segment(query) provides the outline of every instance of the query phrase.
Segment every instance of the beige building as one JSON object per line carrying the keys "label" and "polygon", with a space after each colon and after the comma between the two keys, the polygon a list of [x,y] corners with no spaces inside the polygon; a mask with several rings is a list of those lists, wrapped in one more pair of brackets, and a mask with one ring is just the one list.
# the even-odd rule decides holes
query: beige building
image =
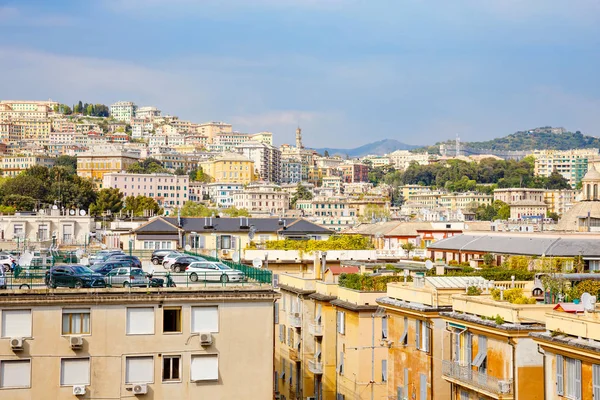
{"label": "beige building", "polygon": [[196,129],[196,133],[205,136],[209,137],[209,142],[212,142],[214,135],[218,133],[225,132],[232,132],[232,125],[224,122],[217,122],[213,121],[211,122],[203,123],[198,125]]}
{"label": "beige building", "polygon": [[577,185],[585,175],[588,169],[588,158],[598,157],[599,149],[572,149],[570,150],[538,150],[534,151],[535,162],[534,171],[535,175],[549,177],[553,171],[560,173],[571,185],[575,189]]}
{"label": "beige building", "polygon": [[577,191],[573,190],[568,190],[565,189],[561,190],[546,190],[544,193],[544,200],[548,207],[548,212],[553,212],[562,215],[566,212],[571,209],[576,200]]}
{"label": "beige building", "polygon": [[104,174],[118,172],[125,170],[131,165],[139,161],[139,155],[109,147],[93,148],[87,152],[79,154],[77,158],[77,174],[82,177],[102,182]]}
{"label": "beige building", "polygon": [[93,399],[188,399],[197,398],[216,399],[273,398],[273,304],[278,296],[270,287],[247,285],[187,288],[134,289],[54,290],[50,297],[46,289],[15,292],[1,303],[0,397],[11,400],[88,398]]}
{"label": "beige building", "polygon": [[126,196],[146,196],[155,199],[160,207],[181,207],[188,199],[189,175],[155,174],[139,174],[120,172],[118,173],[105,173],[103,179],[103,188],[114,188],[118,189]]}
{"label": "beige building", "polygon": [[267,184],[255,184],[249,185],[243,189],[233,193],[233,205],[238,208],[243,208],[249,211],[252,216],[262,214],[277,215],[282,216],[289,207],[289,193],[282,191],[281,187],[277,185]]}
{"label": "beige building", "polygon": [[34,155],[4,155],[0,157],[0,167],[3,176],[15,176],[29,168],[35,166],[53,167],[56,158],[46,156]]}
{"label": "beige building", "polygon": [[449,211],[467,210],[470,206],[491,205],[493,201],[493,196],[485,194],[469,192],[470,193],[456,193],[441,195],[439,205]]}
{"label": "beige building", "polygon": [[427,153],[413,153],[407,150],[398,150],[391,153],[387,154],[391,164],[398,170],[405,170],[412,162],[416,162],[421,165],[426,165],[429,163],[430,155]]}
{"label": "beige building", "polygon": [[525,219],[541,219],[546,217],[548,206],[544,200],[545,198],[545,189],[519,188],[508,188],[504,189],[494,189],[494,200],[498,200],[502,201],[510,206],[510,219],[516,220]]}
{"label": "beige building", "polygon": [[136,115],[137,107],[135,103],[128,101],[120,101],[110,105],[110,116],[115,119],[119,121],[123,121],[128,122],[132,120]]}

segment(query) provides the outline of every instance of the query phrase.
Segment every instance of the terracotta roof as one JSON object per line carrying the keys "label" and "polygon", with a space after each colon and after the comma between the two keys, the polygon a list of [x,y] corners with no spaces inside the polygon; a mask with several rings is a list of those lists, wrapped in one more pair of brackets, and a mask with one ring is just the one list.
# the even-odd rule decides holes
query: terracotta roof
{"label": "terracotta roof", "polygon": [[584,308],[583,304],[567,303],[558,303],[553,309],[553,310],[558,311],[560,311],[568,313],[582,313],[584,312]]}
{"label": "terracotta roof", "polygon": [[330,266],[327,270],[326,272],[330,270],[333,275],[338,275],[343,273],[347,273],[351,274],[354,273],[358,273],[360,272],[360,268],[355,266],[349,266],[345,267],[337,266]]}

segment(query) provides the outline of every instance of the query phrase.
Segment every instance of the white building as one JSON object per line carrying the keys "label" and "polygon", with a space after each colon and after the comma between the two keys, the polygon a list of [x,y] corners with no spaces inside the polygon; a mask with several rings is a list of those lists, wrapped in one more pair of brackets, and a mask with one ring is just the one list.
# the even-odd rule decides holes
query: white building
{"label": "white building", "polygon": [[238,208],[242,208],[246,209],[254,216],[258,214],[283,215],[289,207],[289,193],[282,191],[281,187],[277,185],[267,184],[251,184],[242,190],[234,192],[234,206]]}
{"label": "white building", "polygon": [[217,183],[210,183],[206,185],[210,199],[217,207],[222,208],[228,208],[234,205],[234,193],[238,191],[242,190],[244,185],[239,183],[232,183],[221,182]]}
{"label": "white building", "polygon": [[158,108],[151,106],[143,106],[145,107],[140,107],[136,110],[135,114],[136,118],[143,118],[152,120],[154,118],[159,117],[161,116],[161,112]]}
{"label": "white building", "polygon": [[282,184],[296,184],[302,181],[302,165],[301,161],[293,158],[286,158],[282,160],[281,180]]}
{"label": "white building", "polygon": [[281,183],[281,151],[275,147],[267,144],[254,141],[250,141],[237,146],[236,145],[236,150],[250,159],[254,161],[255,169],[261,180],[266,182],[277,183]]}
{"label": "white building", "polygon": [[120,172],[118,173],[105,173],[103,179],[103,188],[117,188],[126,196],[138,196],[140,195],[152,198],[162,207],[181,207],[188,199],[189,175],[155,174],[138,174],[132,173]]}
{"label": "white building", "polygon": [[413,153],[407,150],[397,150],[387,155],[387,157],[395,168],[399,170],[405,170],[412,162],[416,162],[421,165],[427,165],[429,161],[429,154],[425,153]]}
{"label": "white building", "polygon": [[134,118],[136,114],[137,106],[132,102],[124,101],[120,101],[115,103],[110,106],[110,114],[114,119],[127,122]]}

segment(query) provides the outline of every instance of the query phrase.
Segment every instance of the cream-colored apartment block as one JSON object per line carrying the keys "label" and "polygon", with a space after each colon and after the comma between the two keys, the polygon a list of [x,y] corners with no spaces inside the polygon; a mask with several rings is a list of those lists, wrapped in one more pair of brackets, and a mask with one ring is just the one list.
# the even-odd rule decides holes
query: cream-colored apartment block
{"label": "cream-colored apartment block", "polygon": [[273,303],[278,296],[271,288],[249,286],[153,289],[77,289],[16,291],[2,298],[0,305],[0,398],[13,400],[50,399],[205,399],[271,399],[273,391]]}

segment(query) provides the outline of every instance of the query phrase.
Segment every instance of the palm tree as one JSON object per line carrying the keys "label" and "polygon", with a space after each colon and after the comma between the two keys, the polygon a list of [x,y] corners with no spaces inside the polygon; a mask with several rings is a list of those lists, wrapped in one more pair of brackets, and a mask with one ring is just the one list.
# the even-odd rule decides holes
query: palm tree
{"label": "palm tree", "polygon": [[411,242],[401,243],[401,248],[407,252],[407,258],[410,258],[410,252],[416,249],[416,246]]}

